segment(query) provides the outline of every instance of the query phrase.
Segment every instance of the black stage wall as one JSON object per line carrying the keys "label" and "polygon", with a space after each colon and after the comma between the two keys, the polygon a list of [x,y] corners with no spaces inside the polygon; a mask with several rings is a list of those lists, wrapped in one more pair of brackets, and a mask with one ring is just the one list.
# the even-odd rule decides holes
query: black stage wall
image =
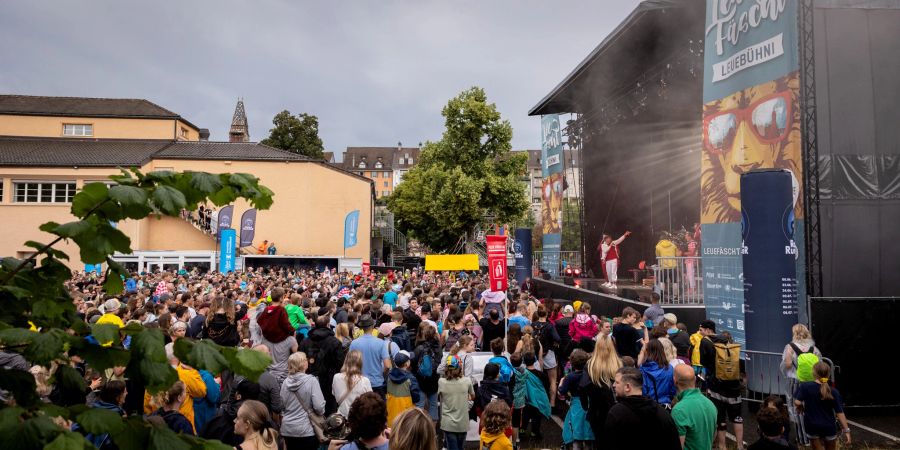
{"label": "black stage wall", "polygon": [[818,0],[815,18],[816,87],[818,114],[818,146],[820,157],[820,176],[823,272],[823,296],[854,296],[858,297],[900,295],[900,154],[900,52],[900,1],[869,2],[894,9],[858,7],[866,2],[857,2],[854,8],[842,7],[848,1]]}

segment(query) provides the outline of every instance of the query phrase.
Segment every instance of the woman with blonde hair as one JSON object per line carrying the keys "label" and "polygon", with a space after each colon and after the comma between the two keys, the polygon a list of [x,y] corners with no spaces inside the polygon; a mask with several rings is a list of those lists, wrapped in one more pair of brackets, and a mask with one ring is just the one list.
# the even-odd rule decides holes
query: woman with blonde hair
{"label": "woman with blonde hair", "polygon": [[181,381],[176,381],[169,389],[158,394],[152,398],[151,403],[159,408],[151,415],[161,417],[167,426],[176,433],[182,433],[188,435],[194,435],[193,426],[190,420],[178,410],[187,399],[187,395],[185,384]]}
{"label": "woman with blonde hair", "polygon": [[[786,393],[786,402],[789,406],[794,403],[793,393],[795,393],[802,382],[811,380],[801,380],[797,373],[798,363],[798,359],[802,354],[813,353],[818,360],[822,358],[821,352],[816,348],[809,329],[804,325],[799,323],[792,326],[792,338],[791,342],[785,345],[782,356],[782,371],[788,379],[789,385]],[[801,414],[793,408],[789,408],[791,422],[794,423],[798,431],[797,435],[799,443],[805,446],[810,445],[804,429],[804,420]]]}
{"label": "woman with blonde hair", "polygon": [[543,349],[538,338],[534,336],[534,328],[530,325],[526,325],[523,329],[523,333],[520,339],[516,345],[514,353],[518,353],[523,354],[528,353],[532,353],[537,357],[538,367],[543,367],[542,363],[544,354]]}
{"label": "woman with blonde hair", "polygon": [[280,448],[279,441],[279,434],[275,429],[267,408],[262,402],[255,400],[245,400],[238,410],[237,415],[234,421],[234,434],[243,436],[243,442],[237,448],[240,450],[275,450]]}
{"label": "woman with blonde hair", "polygon": [[601,334],[597,339],[593,352],[586,365],[586,373],[590,379],[589,385],[585,389],[585,394],[581,399],[591,398],[588,405],[582,405],[586,411],[587,419],[592,429],[598,446],[602,437],[602,432],[608,411],[615,403],[615,397],[613,389],[613,384],[616,372],[622,367],[622,363],[617,354],[612,338],[608,335]]}
{"label": "woman with blonde hair", "polygon": [[338,408],[337,412],[347,418],[353,403],[360,395],[372,391],[370,380],[362,375],[362,353],[358,350],[353,350],[347,353],[342,367],[340,371],[334,375],[332,386],[332,393],[337,402]]}
{"label": "woman with blonde hair", "polygon": [[347,323],[341,323],[335,328],[334,333],[335,337],[340,341],[342,345],[345,350],[349,347],[353,339],[350,334],[350,325]]}
{"label": "woman with blonde hair", "polygon": [[419,408],[411,408],[406,410],[397,416],[392,424],[389,441],[389,450],[437,450],[435,425],[428,413]]}
{"label": "woman with blonde hair", "polygon": [[318,447],[319,443],[312,422],[311,415],[322,416],[325,411],[325,401],[317,378],[305,373],[308,367],[308,362],[305,352],[295,352],[288,358],[288,376],[282,384],[280,393],[284,408],[280,431],[288,450],[301,450]]}

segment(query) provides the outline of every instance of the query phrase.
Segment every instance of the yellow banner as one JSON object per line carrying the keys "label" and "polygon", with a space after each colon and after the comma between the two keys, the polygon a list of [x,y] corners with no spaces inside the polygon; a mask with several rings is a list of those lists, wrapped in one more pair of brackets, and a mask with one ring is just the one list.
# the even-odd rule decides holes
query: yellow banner
{"label": "yellow banner", "polygon": [[436,271],[479,270],[479,263],[477,254],[464,254],[460,255],[426,255],[425,266],[425,271]]}

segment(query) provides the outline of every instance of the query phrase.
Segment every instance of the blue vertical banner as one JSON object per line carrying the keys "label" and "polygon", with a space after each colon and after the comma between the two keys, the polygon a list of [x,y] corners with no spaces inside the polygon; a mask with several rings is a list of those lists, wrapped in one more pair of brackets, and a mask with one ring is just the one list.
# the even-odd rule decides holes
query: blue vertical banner
{"label": "blue vertical banner", "polygon": [[521,285],[525,279],[531,276],[532,264],[532,230],[529,228],[516,228],[514,232],[514,238],[513,247],[515,267],[515,280]]}
{"label": "blue vertical banner", "polygon": [[782,352],[785,342],[791,341],[791,327],[797,323],[797,281],[796,260],[798,256],[798,248],[794,239],[794,217],[791,176],[787,171],[771,169],[751,172],[741,176],[743,255],[746,338],[748,348],[768,352]]}
{"label": "blue vertical banner", "polygon": [[561,135],[560,119],[558,113],[541,116],[542,136],[541,159],[542,172],[541,201],[542,246],[541,269],[555,277],[559,275],[559,258],[561,242],[563,190],[564,186],[563,161],[563,145]]}
{"label": "blue vertical banner", "polygon": [[350,248],[358,244],[358,239],[359,210],[354,210],[347,214],[344,225],[344,249]]}
{"label": "blue vertical banner", "polygon": [[[745,334],[754,334],[746,320],[745,288],[754,284],[746,278],[747,247],[742,237],[742,183],[742,176],[754,169],[780,169],[791,182],[791,197],[796,229],[802,228],[802,187],[797,180],[803,180],[801,155],[798,1],[747,2],[707,0],[704,47],[703,114],[701,163],[701,251],[704,282],[704,301],[708,317],[716,322],[720,331],[729,331],[737,342],[752,350],[761,350],[745,339]],[[799,248],[798,267],[793,273],[802,272],[803,249]],[[803,283],[797,283],[796,296],[805,297]]]}
{"label": "blue vertical banner", "polygon": [[221,239],[222,233],[225,229],[231,228],[232,218],[234,209],[234,205],[227,205],[219,210],[216,222],[217,222],[217,230],[216,234],[218,239]]}
{"label": "blue vertical banner", "polygon": [[236,245],[237,235],[236,230],[229,228],[225,229],[220,229],[219,268],[220,273],[227,273],[235,271]]}
{"label": "blue vertical banner", "polygon": [[240,243],[239,247],[253,246],[253,240],[255,237],[255,231],[257,215],[257,211],[254,207],[245,211],[241,216],[240,229]]}

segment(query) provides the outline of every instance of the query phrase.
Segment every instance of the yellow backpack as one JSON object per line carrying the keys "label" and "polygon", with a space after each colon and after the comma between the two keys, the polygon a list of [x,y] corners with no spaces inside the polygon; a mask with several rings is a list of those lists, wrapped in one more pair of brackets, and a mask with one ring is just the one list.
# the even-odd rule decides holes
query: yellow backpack
{"label": "yellow backpack", "polygon": [[701,366],[700,357],[700,344],[703,338],[700,332],[696,332],[690,336],[691,353],[690,358],[692,366]]}

